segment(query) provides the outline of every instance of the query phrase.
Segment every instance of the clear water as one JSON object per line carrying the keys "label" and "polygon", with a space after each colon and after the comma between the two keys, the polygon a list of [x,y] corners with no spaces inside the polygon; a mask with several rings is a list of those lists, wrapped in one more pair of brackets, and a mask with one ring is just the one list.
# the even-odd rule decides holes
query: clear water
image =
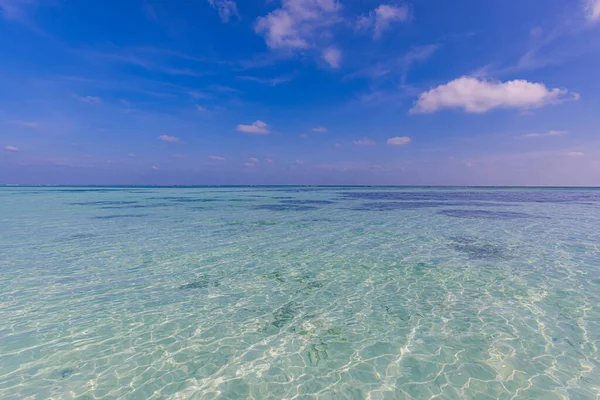
{"label": "clear water", "polygon": [[5,399],[187,399],[309,399],[598,399],[600,388],[600,191],[583,189],[313,188],[0,188],[0,398]]}

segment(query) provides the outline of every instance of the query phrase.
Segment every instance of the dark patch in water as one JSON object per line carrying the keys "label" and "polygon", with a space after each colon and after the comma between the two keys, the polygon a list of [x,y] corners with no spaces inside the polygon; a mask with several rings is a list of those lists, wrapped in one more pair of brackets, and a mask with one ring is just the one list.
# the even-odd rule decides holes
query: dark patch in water
{"label": "dark patch in water", "polygon": [[113,206],[120,205],[120,206],[136,204],[140,202],[137,201],[91,201],[87,202],[82,202],[68,203],[71,205],[81,205],[85,206],[90,205],[109,206]]}
{"label": "dark patch in water", "polygon": [[119,215],[108,215],[92,217],[92,219],[98,219],[109,220],[113,219],[130,218],[143,218],[149,216],[149,214],[121,214]]}
{"label": "dark patch in water", "polygon": [[151,204],[135,204],[119,206],[108,206],[98,207],[101,209],[143,209],[156,208],[173,207],[174,205],[175,204],[167,203],[153,203],[155,204],[149,203]]}
{"label": "dark patch in water", "polygon": [[299,311],[299,305],[295,302],[289,302],[277,310],[274,314],[274,319],[271,324],[276,327],[280,328],[286,325],[292,321]]}
{"label": "dark patch in water", "polygon": [[193,282],[180,286],[179,289],[202,289],[210,287],[219,287],[220,285],[220,281],[218,280],[211,280],[210,277],[209,277],[204,276],[199,279]]}
{"label": "dark patch in water", "polygon": [[339,193],[345,199],[376,200],[401,201],[467,201],[520,203],[527,202],[550,203],[560,203],[590,201],[600,202],[600,191],[550,190],[433,190],[431,191],[372,191],[366,192],[362,191]]}
{"label": "dark patch in water", "polygon": [[388,306],[384,306],[385,309],[388,314],[389,315],[394,318],[397,318],[405,322],[410,320],[411,316],[410,312],[405,308],[401,306],[393,307]]}
{"label": "dark patch in water", "polygon": [[[67,237],[63,240],[77,240],[89,239],[99,237],[99,235],[88,233],[82,233],[80,234],[75,234]],[[61,239],[62,242],[63,239]]]}
{"label": "dark patch in water", "polygon": [[308,204],[323,205],[332,204],[336,203],[334,201],[324,200],[284,200],[281,202],[288,204],[296,204],[303,205]]}
{"label": "dark patch in water", "polygon": [[274,196],[276,197],[271,197],[271,199],[278,200],[294,199],[294,197],[292,196]]}
{"label": "dark patch in water", "polygon": [[474,218],[497,219],[522,219],[537,218],[530,214],[515,212],[493,211],[477,210],[443,210],[438,212],[438,214],[444,215],[452,217],[463,218]]}
{"label": "dark patch in water", "polygon": [[317,209],[313,206],[304,205],[288,204],[274,204],[272,205],[261,205],[254,207],[256,209],[274,211],[307,211]]}
{"label": "dark patch in water", "polygon": [[202,203],[211,202],[215,202],[222,201],[221,199],[205,198],[180,197],[154,197],[151,199],[160,200],[167,200],[178,203],[194,203],[198,202]]}
{"label": "dark patch in water", "polygon": [[440,202],[408,202],[404,201],[402,202],[396,201],[398,202],[381,202],[363,203],[359,208],[355,208],[355,210],[372,211],[384,211],[404,209],[415,209],[428,208],[441,207],[451,205],[457,205],[456,203]]}
{"label": "dark patch in water", "polygon": [[272,272],[271,272],[263,274],[263,277],[275,280],[281,283],[284,283],[286,280],[280,272],[276,271]]}
{"label": "dark patch in water", "polygon": [[58,371],[57,371],[53,374],[56,378],[61,379],[66,379],[70,377],[74,372],[74,369],[72,368],[65,368]]}
{"label": "dark patch in water", "polygon": [[471,259],[506,259],[510,258],[508,251],[505,247],[480,241],[474,238],[466,237],[454,237],[450,239],[452,243],[450,246],[457,251],[466,254]]}

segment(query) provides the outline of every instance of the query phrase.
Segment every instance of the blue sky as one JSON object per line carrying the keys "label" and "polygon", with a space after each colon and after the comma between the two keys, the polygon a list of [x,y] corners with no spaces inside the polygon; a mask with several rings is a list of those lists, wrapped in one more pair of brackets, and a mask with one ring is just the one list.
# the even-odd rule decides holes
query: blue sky
{"label": "blue sky", "polygon": [[0,183],[59,184],[348,184],[451,185],[600,185],[600,0],[449,1],[445,0],[394,1],[292,0],[243,1],[225,0],[130,0],[126,1],[0,0]]}

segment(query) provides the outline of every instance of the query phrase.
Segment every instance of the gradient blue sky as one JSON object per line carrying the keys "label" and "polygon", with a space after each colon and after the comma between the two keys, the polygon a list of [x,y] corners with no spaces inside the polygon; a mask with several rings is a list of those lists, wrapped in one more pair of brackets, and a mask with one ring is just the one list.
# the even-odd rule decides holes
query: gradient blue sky
{"label": "gradient blue sky", "polygon": [[600,0],[485,0],[425,0],[401,2],[324,0],[181,0],[73,1],[59,0],[0,0],[0,183],[57,184],[373,184],[468,185],[600,185]]}

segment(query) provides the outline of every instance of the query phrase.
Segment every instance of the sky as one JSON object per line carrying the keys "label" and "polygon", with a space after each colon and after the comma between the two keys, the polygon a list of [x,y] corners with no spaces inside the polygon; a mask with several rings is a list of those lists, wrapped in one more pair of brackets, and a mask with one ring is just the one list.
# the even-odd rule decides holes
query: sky
{"label": "sky", "polygon": [[287,184],[360,185],[600,185],[600,0],[460,0],[395,0],[109,0],[0,0],[0,184],[190,185]]}

